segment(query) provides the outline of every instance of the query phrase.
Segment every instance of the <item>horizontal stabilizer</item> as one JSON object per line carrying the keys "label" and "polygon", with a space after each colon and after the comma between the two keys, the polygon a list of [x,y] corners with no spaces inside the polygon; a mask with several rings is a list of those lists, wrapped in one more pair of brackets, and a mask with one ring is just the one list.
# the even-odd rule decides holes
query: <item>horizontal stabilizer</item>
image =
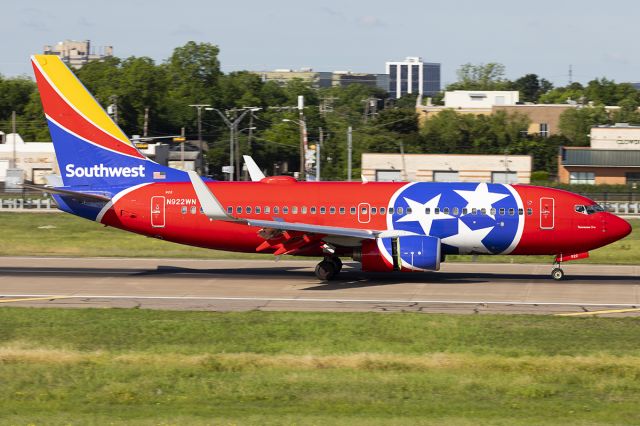
{"label": "horizontal stabilizer", "polygon": [[71,196],[80,199],[88,200],[93,201],[100,201],[107,202],[111,200],[111,198],[101,194],[81,192],[77,191],[63,189],[37,185],[27,184],[21,185],[25,188],[40,191],[45,193],[54,194],[65,196]]}

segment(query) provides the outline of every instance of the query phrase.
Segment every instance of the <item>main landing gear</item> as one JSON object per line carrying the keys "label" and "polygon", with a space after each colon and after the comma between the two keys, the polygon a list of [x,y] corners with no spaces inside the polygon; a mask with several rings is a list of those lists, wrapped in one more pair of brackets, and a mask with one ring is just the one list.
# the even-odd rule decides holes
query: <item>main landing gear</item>
{"label": "main landing gear", "polygon": [[551,276],[554,280],[559,281],[563,279],[564,277],[564,273],[561,267],[561,263],[557,259],[554,263],[554,268],[552,269]]}
{"label": "main landing gear", "polygon": [[341,271],[342,267],[342,262],[339,257],[335,256],[325,257],[315,268],[315,273],[317,278],[323,281],[330,281]]}

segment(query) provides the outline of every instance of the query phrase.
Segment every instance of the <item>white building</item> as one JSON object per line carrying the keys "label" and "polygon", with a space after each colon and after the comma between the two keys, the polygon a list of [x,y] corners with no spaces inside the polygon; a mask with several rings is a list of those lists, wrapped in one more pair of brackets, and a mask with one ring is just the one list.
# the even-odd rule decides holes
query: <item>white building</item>
{"label": "white building", "polygon": [[0,143],[0,182],[5,182],[8,168],[23,169],[23,179],[38,184],[46,184],[45,175],[59,173],[54,150],[53,143],[49,142],[24,142],[20,135],[11,133],[4,136],[4,143]]}
{"label": "white building", "polygon": [[430,96],[437,94],[440,90],[440,64],[423,62],[421,57],[407,57],[404,61],[390,62],[386,62],[386,73],[389,77],[389,83],[388,90],[391,97],[396,99],[408,94],[414,94]]}
{"label": "white building", "polygon": [[633,126],[627,123],[617,123],[613,126],[605,125],[591,128],[590,136],[591,146],[592,149],[620,150],[640,150],[640,126]]}
{"label": "white building", "polygon": [[490,109],[494,106],[511,106],[516,105],[519,101],[519,91],[472,91],[456,90],[445,92],[444,100],[445,108],[463,109],[476,108],[481,108]]}
{"label": "white building", "polygon": [[365,153],[362,156],[361,174],[370,181],[428,181],[451,182],[482,182],[505,183],[530,183],[532,164],[532,157],[527,155],[471,155],[449,154],[409,154]]}
{"label": "white building", "polygon": [[66,64],[76,69],[78,69],[89,62],[99,60],[103,60],[104,58],[113,56],[113,46],[105,46],[99,47],[97,52],[89,40],[80,41],[72,40],[66,40],[57,43],[55,46],[45,45],[43,51],[44,54],[59,56]]}

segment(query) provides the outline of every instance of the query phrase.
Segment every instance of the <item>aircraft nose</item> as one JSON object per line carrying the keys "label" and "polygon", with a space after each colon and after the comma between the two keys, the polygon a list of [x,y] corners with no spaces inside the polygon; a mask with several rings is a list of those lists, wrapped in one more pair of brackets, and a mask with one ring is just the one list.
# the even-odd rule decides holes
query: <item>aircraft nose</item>
{"label": "aircraft nose", "polygon": [[609,213],[608,214],[606,229],[607,233],[611,241],[616,241],[625,237],[631,233],[632,229],[630,224],[625,220],[613,214]]}

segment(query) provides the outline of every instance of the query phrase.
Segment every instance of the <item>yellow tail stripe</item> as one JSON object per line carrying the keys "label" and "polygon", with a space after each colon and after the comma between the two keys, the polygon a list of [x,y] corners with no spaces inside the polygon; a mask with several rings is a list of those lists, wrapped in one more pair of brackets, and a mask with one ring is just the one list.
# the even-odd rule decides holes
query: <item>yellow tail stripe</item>
{"label": "yellow tail stripe", "polygon": [[95,125],[115,138],[129,145],[132,145],[130,141],[122,131],[113,121],[95,99],[87,90],[68,67],[62,61],[59,57],[52,55],[33,55],[39,66],[42,71],[57,90],[72,106]]}

